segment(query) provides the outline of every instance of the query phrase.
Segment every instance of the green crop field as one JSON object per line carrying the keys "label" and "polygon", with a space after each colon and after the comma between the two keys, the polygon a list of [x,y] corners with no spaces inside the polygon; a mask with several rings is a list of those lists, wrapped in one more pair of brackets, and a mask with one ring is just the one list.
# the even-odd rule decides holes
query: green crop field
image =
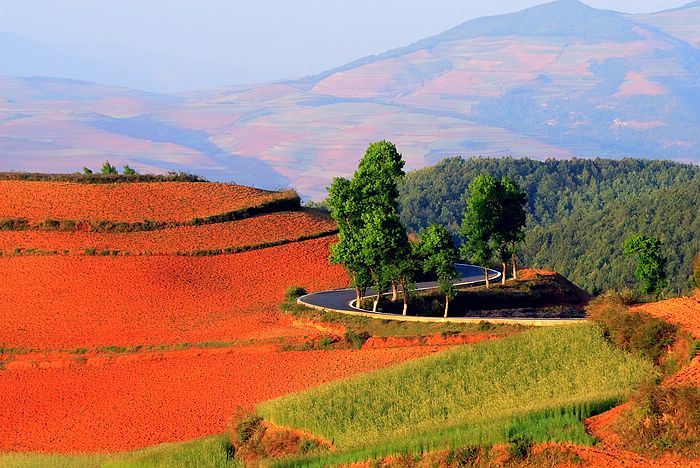
{"label": "green crop field", "polygon": [[263,403],[257,407],[259,414],[269,421],[285,426],[299,428],[334,442],[339,451],[319,457],[291,460],[291,464],[326,464],[366,459],[370,457],[472,444],[491,444],[504,441],[516,433],[541,441],[568,441],[578,443],[593,443],[580,422],[583,418],[604,410],[621,401],[632,387],[657,376],[652,363],[613,348],[603,339],[600,329],[593,324],[551,329],[537,329],[498,341],[460,347],[384,370],[339,381]]}

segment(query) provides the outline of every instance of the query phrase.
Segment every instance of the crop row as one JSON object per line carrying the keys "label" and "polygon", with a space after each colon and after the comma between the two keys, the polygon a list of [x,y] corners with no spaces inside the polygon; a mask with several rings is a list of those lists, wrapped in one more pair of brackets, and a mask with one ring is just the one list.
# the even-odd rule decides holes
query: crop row
{"label": "crop row", "polygon": [[88,229],[99,231],[122,232],[159,229],[185,224],[194,225],[215,223],[235,220],[267,212],[295,209],[300,205],[299,196],[293,191],[272,192],[233,184],[180,182],[95,185],[67,183],[7,181],[0,180],[0,229],[26,229],[65,230]]}
{"label": "crop row", "polygon": [[327,216],[311,210],[270,213],[238,221],[197,226],[183,226],[162,230],[125,233],[67,232],[43,231],[0,231],[0,255],[186,255],[211,255],[237,253],[242,251],[264,248],[291,242],[300,241],[335,233],[335,225]]}

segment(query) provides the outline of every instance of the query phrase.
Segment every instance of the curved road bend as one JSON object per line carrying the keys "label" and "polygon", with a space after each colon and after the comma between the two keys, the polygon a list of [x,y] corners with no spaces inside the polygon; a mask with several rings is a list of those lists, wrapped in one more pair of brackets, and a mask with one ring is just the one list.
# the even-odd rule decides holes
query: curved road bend
{"label": "curved road bend", "polygon": [[[353,312],[361,311],[368,312],[350,305],[356,298],[355,288],[350,289],[344,289],[324,291],[310,294],[301,297],[296,301],[301,304],[313,307],[340,311]],[[461,277],[453,283],[456,286],[478,284],[484,282],[484,275],[482,267],[472,265],[460,264],[456,264],[456,268]],[[438,285],[436,281],[416,283],[416,290],[423,290],[436,289]],[[501,273],[497,271],[489,269],[489,280],[495,280],[500,278]],[[375,294],[372,289],[368,289],[366,295],[367,297]]]}

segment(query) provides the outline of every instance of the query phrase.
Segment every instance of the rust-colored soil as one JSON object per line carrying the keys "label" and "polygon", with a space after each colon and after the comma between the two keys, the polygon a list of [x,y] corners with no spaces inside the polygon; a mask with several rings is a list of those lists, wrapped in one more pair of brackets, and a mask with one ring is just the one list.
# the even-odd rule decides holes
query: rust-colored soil
{"label": "rust-colored soil", "polygon": [[233,222],[195,226],[183,226],[161,230],[123,233],[33,231],[0,231],[0,250],[11,255],[17,249],[24,251],[28,249],[40,252],[54,252],[61,254],[83,255],[87,249],[92,249],[97,256],[104,251],[117,251],[121,254],[140,255],[146,254],[163,255],[204,250],[223,249],[257,245],[284,240],[294,240],[302,236],[307,236],[335,230],[335,224],[326,217],[310,210],[304,211],[279,212]]}
{"label": "rust-colored soil", "polygon": [[684,328],[696,338],[700,339],[700,303],[694,298],[686,297],[682,297],[643,305],[632,308],[632,311],[643,312],[657,317],[678,325]]}
{"label": "rust-colored soil", "polygon": [[[700,466],[700,460],[691,460],[668,454],[656,459],[651,459],[627,450],[622,445],[620,437],[613,428],[618,418],[631,406],[629,402],[586,420],[586,427],[591,434],[601,441],[594,448],[574,447],[577,453],[591,466],[658,467],[674,466],[683,467]],[[695,338],[700,338],[700,305],[694,298],[676,298],[669,300],[632,307],[632,311],[641,312],[649,314],[678,325],[690,332]],[[664,381],[663,385],[685,385],[700,386],[700,357],[696,357],[689,366],[684,368]]]}
{"label": "rust-colored soil", "polygon": [[115,345],[164,344],[299,335],[306,333],[293,327],[277,311],[287,286],[300,285],[312,291],[346,286],[348,280],[342,268],[328,265],[329,244],[336,238],[330,237],[237,254],[208,257],[108,257],[34,256],[0,257],[0,347],[51,349],[66,349]]}
{"label": "rust-colored soil", "polygon": [[198,350],[181,351],[177,359],[139,360],[102,365],[32,370],[2,370],[0,375],[0,450],[58,452],[101,451],[120,451],[171,441],[180,441],[223,431],[230,416],[237,406],[252,405],[260,401],[357,373],[366,372],[433,352],[435,348],[424,346],[386,350],[348,351],[278,352],[267,347],[239,347],[216,353],[203,353]]}
{"label": "rust-colored soil", "polygon": [[284,193],[272,192],[232,184],[212,183],[175,183],[91,184],[12,181],[0,181],[0,218],[25,218],[34,223],[50,219],[58,220],[140,222],[146,219],[157,221],[188,221],[196,217],[205,217],[237,210],[286,196]]}

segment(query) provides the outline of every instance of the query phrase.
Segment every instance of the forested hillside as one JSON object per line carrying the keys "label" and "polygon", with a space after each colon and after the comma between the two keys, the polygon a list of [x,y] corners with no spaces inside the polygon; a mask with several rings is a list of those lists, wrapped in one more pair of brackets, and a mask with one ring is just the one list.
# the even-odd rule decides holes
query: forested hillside
{"label": "forested hillside", "polygon": [[526,240],[522,248],[521,263],[531,267],[544,267],[558,270],[578,285],[594,293],[631,284],[634,280],[634,262],[622,254],[622,241],[631,233],[638,232],[661,239],[668,262],[669,282],[668,293],[685,293],[691,290],[691,266],[693,257],[700,249],[700,177],[700,167],[665,161],[584,159],[540,161],[508,158],[450,158],[434,166],[407,174],[401,189],[400,200],[402,220],[414,231],[420,231],[432,222],[443,223],[452,233],[457,234],[464,209],[467,186],[476,175],[486,173],[499,177],[506,175],[515,180],[528,194],[528,223]]}

